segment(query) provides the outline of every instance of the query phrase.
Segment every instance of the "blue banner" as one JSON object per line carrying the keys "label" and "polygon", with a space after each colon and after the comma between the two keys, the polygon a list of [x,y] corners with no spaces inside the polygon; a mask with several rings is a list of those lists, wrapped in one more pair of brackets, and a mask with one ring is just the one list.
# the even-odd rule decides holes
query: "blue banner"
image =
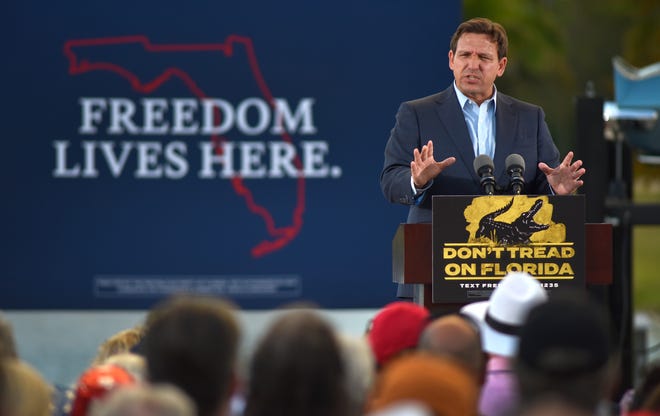
{"label": "blue banner", "polygon": [[180,3],[175,1],[98,3],[76,0],[65,4],[30,1],[9,4],[7,60],[3,68],[5,111],[3,183],[8,191],[1,207],[5,226],[0,287],[0,309],[144,309],[170,293],[184,291],[226,296],[246,309],[270,308],[295,301],[310,301],[326,308],[372,308],[393,300],[391,241],[398,224],[405,221],[407,208],[388,204],[381,194],[378,181],[385,144],[400,102],[436,92],[450,84],[451,74],[447,67],[448,42],[460,18],[460,2],[347,1],[317,4],[300,0],[241,2]]}

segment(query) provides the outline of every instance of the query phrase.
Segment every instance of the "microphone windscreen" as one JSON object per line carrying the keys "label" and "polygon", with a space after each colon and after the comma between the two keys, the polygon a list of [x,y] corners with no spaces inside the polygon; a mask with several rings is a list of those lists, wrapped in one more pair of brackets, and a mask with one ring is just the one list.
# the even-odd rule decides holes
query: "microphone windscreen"
{"label": "microphone windscreen", "polygon": [[512,168],[517,167],[521,168],[523,172],[525,169],[525,162],[522,156],[514,153],[515,154],[510,154],[505,160],[505,167],[507,171]]}
{"label": "microphone windscreen", "polygon": [[494,170],[494,164],[492,160],[488,155],[482,154],[481,154],[474,159],[473,163],[473,167],[476,173],[479,174],[479,171],[484,167],[489,167],[491,171]]}

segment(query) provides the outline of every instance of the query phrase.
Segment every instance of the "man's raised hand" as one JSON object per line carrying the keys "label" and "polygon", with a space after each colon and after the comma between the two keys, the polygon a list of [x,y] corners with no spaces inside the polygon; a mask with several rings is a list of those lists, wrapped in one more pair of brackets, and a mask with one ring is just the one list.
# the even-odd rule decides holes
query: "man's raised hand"
{"label": "man's raised hand", "polygon": [[584,183],[580,178],[587,172],[582,166],[582,160],[572,161],[574,155],[571,150],[565,157],[563,161],[555,168],[551,168],[546,164],[542,162],[538,163],[538,168],[546,175],[547,181],[557,195],[566,195],[575,193],[580,186]]}
{"label": "man's raised hand", "polygon": [[425,187],[427,183],[439,175],[443,170],[456,162],[456,157],[451,157],[447,158],[440,162],[436,162],[433,155],[433,142],[430,140],[423,146],[421,151],[415,147],[413,154],[413,160],[410,165],[411,169],[411,173],[415,186],[420,189]]}

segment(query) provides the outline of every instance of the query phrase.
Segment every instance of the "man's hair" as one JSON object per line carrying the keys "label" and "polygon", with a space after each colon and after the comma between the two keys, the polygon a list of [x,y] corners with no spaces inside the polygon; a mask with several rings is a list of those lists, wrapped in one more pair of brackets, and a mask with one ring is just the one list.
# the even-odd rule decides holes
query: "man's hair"
{"label": "man's hair", "polygon": [[508,40],[506,31],[502,25],[485,18],[478,17],[466,21],[460,24],[452,37],[450,44],[450,48],[453,53],[456,53],[457,45],[459,39],[462,35],[467,33],[480,34],[486,34],[491,40],[491,41],[497,44],[498,60],[507,56],[508,50]]}
{"label": "man's hair", "polygon": [[467,317],[457,314],[450,314],[438,318],[427,325],[420,337],[418,349],[438,355],[450,357],[464,366],[475,376],[479,384],[483,383],[485,369],[486,357],[481,346],[481,338],[479,330]]}
{"label": "man's hair", "polygon": [[144,340],[144,351],[147,362],[148,377],[151,382],[170,383],[180,388],[195,401],[199,416],[209,416],[217,412],[220,407],[228,402],[231,392],[240,333],[233,309],[228,303],[216,298],[198,296],[180,295],[164,302],[152,310],[147,318]]}
{"label": "man's hair", "polygon": [[346,377],[339,344],[333,329],[324,319],[312,310],[299,310],[288,312],[278,318],[269,328],[259,342],[252,358],[249,380],[249,389],[244,416],[282,415],[297,416],[317,415],[322,416],[347,415],[347,393],[345,385]]}

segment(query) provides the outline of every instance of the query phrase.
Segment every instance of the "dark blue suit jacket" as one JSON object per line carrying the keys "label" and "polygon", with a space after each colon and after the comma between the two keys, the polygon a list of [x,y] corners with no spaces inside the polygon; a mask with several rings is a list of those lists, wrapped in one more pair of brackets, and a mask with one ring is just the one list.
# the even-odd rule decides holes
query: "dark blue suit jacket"
{"label": "dark blue suit jacket", "polygon": [[[453,86],[430,96],[402,103],[396,116],[396,122],[385,149],[384,165],[380,178],[381,188],[386,198],[391,202],[410,205],[407,223],[431,222],[432,195],[483,195],[479,177],[472,166],[475,156],[465,119]],[[512,153],[518,153],[524,158],[526,167],[524,174],[525,184],[523,194],[549,194],[551,191],[544,174],[536,167],[541,160],[554,168],[560,163],[560,155],[553,141],[546,123],[543,110],[538,106],[524,102],[498,92],[496,108],[496,143],[494,159],[494,175],[498,184],[505,187],[510,181],[505,169],[505,158]],[[410,163],[413,158],[413,148],[421,149],[429,140],[433,141],[435,161],[441,161],[453,155],[458,160],[435,178],[432,185],[425,193],[420,203],[416,205],[410,179]]]}

